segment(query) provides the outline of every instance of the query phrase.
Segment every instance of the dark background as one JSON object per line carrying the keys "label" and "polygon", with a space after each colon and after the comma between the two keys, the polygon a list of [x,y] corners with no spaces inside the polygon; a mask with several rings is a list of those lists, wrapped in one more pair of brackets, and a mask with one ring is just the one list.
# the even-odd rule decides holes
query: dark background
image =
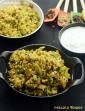
{"label": "dark background", "polygon": [[[10,89],[3,81],[3,80],[0,79],[0,111],[54,111],[54,106],[72,106],[70,105],[76,106],[80,106],[84,109],[82,110],[69,110],[71,111],[85,111],[85,83],[84,83],[81,85],[76,86],[71,88],[68,92],[55,98],[51,99],[40,99],[42,100],[29,98],[17,94],[11,90]],[[34,44],[38,43],[49,44],[56,46],[57,48],[61,48],[60,47],[57,40],[58,36],[58,33],[60,29],[56,24],[56,27],[54,28],[52,28],[52,24],[46,25],[48,24],[43,24],[42,28],[35,34],[30,37],[29,39],[13,41],[5,39],[1,39],[0,37],[0,52],[2,52],[6,50],[14,50],[28,44]],[[55,7],[58,1],[59,0],[33,0],[38,4],[39,4],[45,14],[47,10],[52,7]],[[76,56],[80,57],[84,64],[84,55],[75,55],[70,53],[66,53],[69,54],[71,56]],[[81,9],[80,4],[78,0],[78,6],[79,12]],[[70,1],[70,5],[69,10],[72,10],[72,4]],[[55,110],[58,111],[69,111],[67,110],[63,110],[64,109],[60,110]],[[63,6],[62,7],[63,9]]]}

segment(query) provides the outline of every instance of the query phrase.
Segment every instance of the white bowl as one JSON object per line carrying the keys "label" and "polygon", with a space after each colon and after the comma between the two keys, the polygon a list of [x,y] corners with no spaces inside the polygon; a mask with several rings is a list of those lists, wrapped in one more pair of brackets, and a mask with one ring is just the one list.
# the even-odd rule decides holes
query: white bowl
{"label": "white bowl", "polygon": [[1,37],[13,39],[14,38],[15,39],[18,38],[16,39],[20,38],[19,39],[30,36],[31,35],[38,31],[41,27],[43,23],[44,19],[44,14],[42,10],[39,5],[34,2],[31,0],[1,0],[0,3],[0,8],[1,8],[11,5],[16,5],[25,4],[29,4],[33,6],[33,8],[38,14],[40,18],[40,20],[38,28],[35,29],[32,33],[28,34],[25,35],[21,37],[17,37],[15,38],[15,37],[11,37],[3,35],[0,35]]}

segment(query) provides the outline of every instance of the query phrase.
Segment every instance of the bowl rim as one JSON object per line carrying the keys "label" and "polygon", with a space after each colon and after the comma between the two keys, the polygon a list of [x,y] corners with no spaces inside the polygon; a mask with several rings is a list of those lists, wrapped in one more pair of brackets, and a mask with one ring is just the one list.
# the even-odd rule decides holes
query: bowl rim
{"label": "bowl rim", "polygon": [[[13,36],[9,37],[11,36],[5,36],[7,35],[0,34],[0,37],[7,39],[13,40],[14,39],[20,39],[27,38],[34,34],[35,33],[40,29],[43,24],[44,20],[44,13],[40,6],[38,4],[31,0],[27,0],[27,2],[38,8],[39,12],[40,11],[42,18],[42,20],[40,17],[40,22],[38,27],[32,32],[29,34],[23,35],[25,36],[16,37],[11,37]],[[1,3],[6,0],[1,0],[0,3]]]}
{"label": "bowl rim", "polygon": [[61,40],[62,35],[64,31],[72,27],[78,27],[76,26],[84,27],[85,29],[85,23],[73,23],[69,25],[64,27],[59,31],[58,36],[58,40],[60,47],[69,52],[75,54],[81,55],[85,54],[84,52],[79,52],[81,53],[77,52],[70,50],[62,45]]}

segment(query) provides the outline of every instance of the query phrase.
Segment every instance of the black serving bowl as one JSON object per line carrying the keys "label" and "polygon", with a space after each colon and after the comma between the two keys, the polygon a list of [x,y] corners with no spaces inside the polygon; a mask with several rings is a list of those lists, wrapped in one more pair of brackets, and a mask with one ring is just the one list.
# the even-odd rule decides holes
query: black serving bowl
{"label": "black serving bowl", "polygon": [[[76,51],[73,51],[69,49],[68,48],[63,46],[61,42],[62,34],[66,31],[71,28],[78,27],[84,27],[85,29],[85,23],[74,23],[72,24],[71,24],[63,28],[59,31],[58,37],[58,41],[59,45],[63,51],[67,52],[68,56],[70,54],[74,56],[80,57],[80,56],[85,54],[85,53]],[[80,33],[78,31],[75,33]],[[73,34],[73,36],[74,36],[74,35]]]}
{"label": "black serving bowl", "polygon": [[[68,56],[61,51],[55,47],[50,45],[42,44],[31,44],[33,45],[28,45],[18,49],[26,49],[24,50],[30,49],[28,50],[34,49],[34,50],[42,46],[46,47],[45,48],[45,50],[50,51],[54,51],[59,50],[60,53],[62,57],[63,60],[64,58],[65,65],[70,68],[69,73],[70,71],[71,79],[69,83],[65,89],[66,90],[64,90],[57,94],[52,96],[33,96],[22,93],[17,90],[12,88],[9,84],[7,78],[7,71],[9,58],[10,56],[13,52],[14,51],[5,51],[0,54],[0,77],[11,89],[17,93],[28,97],[37,98],[50,98],[55,97],[62,94],[66,92],[73,86],[75,86],[82,83],[84,79],[84,67],[80,59],[76,58],[77,57],[72,57]],[[79,68],[79,73],[81,73],[81,77],[79,78],[75,79],[75,74],[77,73],[78,76],[78,70]]]}

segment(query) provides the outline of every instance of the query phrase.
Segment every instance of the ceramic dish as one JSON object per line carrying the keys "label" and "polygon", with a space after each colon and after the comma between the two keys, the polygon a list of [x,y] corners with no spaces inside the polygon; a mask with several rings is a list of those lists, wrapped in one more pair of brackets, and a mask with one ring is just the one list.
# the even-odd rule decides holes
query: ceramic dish
{"label": "ceramic dish", "polygon": [[67,51],[68,52],[79,55],[84,54],[85,54],[85,24],[83,23],[73,23],[75,24],[71,24],[61,29],[58,36],[58,41],[62,49]]}
{"label": "ceramic dish", "polygon": [[[70,68],[70,72],[71,80],[65,89],[60,92],[60,93],[50,96],[33,96],[22,93],[15,89],[10,86],[8,81],[7,78],[8,63],[10,55],[14,52],[12,51],[5,51],[0,54],[0,77],[4,82],[5,80],[5,82],[10,88],[11,89],[16,92],[16,93],[21,94],[28,97],[39,98],[48,98],[55,97],[62,94],[66,92],[72,87],[82,83],[84,79],[84,67],[80,59],[79,59],[75,57],[70,57],[66,55],[61,51],[55,47],[50,45],[42,44],[31,44],[33,45],[28,45],[21,48],[19,49],[25,49],[25,50],[29,49],[29,50],[33,49],[34,50],[40,47],[44,46],[46,51],[54,51],[58,50],[62,58],[63,60],[64,58],[65,65]],[[78,76],[78,68],[79,70],[80,68],[79,73],[81,73],[81,77],[75,80],[75,78],[74,80],[75,76],[76,72]]]}
{"label": "ceramic dish", "polygon": [[42,10],[39,5],[34,2],[30,0],[3,0],[1,1],[0,2],[0,8],[4,9],[3,8],[5,7],[15,5],[16,6],[24,4],[24,5],[28,5],[32,6],[34,11],[36,11],[38,15],[40,20],[39,19],[39,24],[37,28],[34,29],[31,33],[27,34],[24,35],[24,34],[21,36],[20,37],[16,36],[17,37],[6,36],[3,34],[4,35],[0,35],[1,37],[9,39],[20,39],[28,37],[37,32],[41,27],[43,23],[44,17],[43,11]]}

